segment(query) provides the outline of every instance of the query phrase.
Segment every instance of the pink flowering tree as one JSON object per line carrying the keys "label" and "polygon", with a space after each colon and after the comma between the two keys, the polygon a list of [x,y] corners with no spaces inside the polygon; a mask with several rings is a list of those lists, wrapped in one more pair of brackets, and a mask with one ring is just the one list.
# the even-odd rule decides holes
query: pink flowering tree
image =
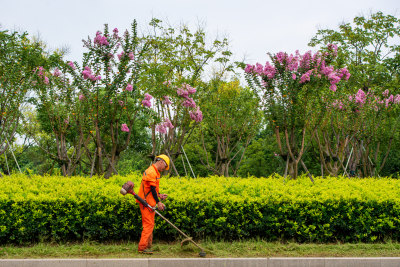
{"label": "pink flowering tree", "polygon": [[94,37],[83,42],[88,51],[84,53],[82,66],[71,62],[69,70],[73,78],[73,85],[78,89],[80,102],[84,105],[87,122],[90,126],[89,134],[93,141],[93,147],[86,147],[87,154],[92,166],[92,170],[99,174],[105,173],[106,178],[117,172],[116,165],[122,152],[127,148],[133,135],[132,130],[136,119],[138,115],[150,114],[148,100],[152,97],[138,88],[138,82],[141,76],[143,55],[148,47],[148,42],[137,36],[136,24],[134,20],[130,33],[127,29],[122,33],[116,28],[110,32],[106,24],[103,32],[98,31]]}
{"label": "pink flowering tree", "polygon": [[[196,89],[188,84],[184,83],[179,86],[174,86],[168,81],[163,83],[165,92],[172,91],[169,95],[165,95],[158,99],[154,99],[154,111],[157,111],[158,118],[155,118],[152,130],[153,151],[163,151],[171,156],[173,161],[177,158],[171,155],[177,155],[181,150],[192,130],[203,120],[203,115],[199,105],[195,102],[194,98],[196,94]],[[174,164],[173,169],[176,175],[179,175]]]}
{"label": "pink flowering tree", "polygon": [[[339,65],[346,65],[352,76],[344,89],[332,99],[325,99],[328,106],[333,108],[328,111],[329,117],[325,117],[324,127],[319,127],[319,139],[320,155],[322,168],[331,175],[335,175],[340,171],[345,174],[343,163],[348,165],[349,175],[355,175],[356,169],[360,170],[359,175],[377,175],[384,165],[394,139],[393,134],[396,130],[396,120],[392,121],[397,108],[391,107],[392,102],[390,95],[397,95],[399,86],[399,47],[396,42],[400,35],[400,20],[393,16],[378,12],[365,16],[355,17],[352,22],[339,24],[338,29],[320,29],[312,39],[309,45],[314,46],[325,46],[330,43],[338,44],[338,56],[335,63]],[[353,102],[357,100],[358,105],[362,104],[362,108],[353,106],[353,110],[348,108],[348,102]],[[369,133],[362,138],[360,133]],[[381,108],[382,102],[384,101],[385,106]]]}
{"label": "pink flowering tree", "polygon": [[90,128],[86,120],[84,105],[80,103],[77,92],[70,82],[70,77],[67,71],[70,66],[66,64],[59,57],[58,67],[46,69],[42,66],[36,67],[34,86],[36,90],[36,98],[34,102],[36,105],[36,116],[27,117],[24,126],[24,130],[28,135],[47,155],[52,160],[57,163],[63,176],[72,176],[81,162],[82,158],[91,138],[88,131]]}
{"label": "pink flowering tree", "polygon": [[270,56],[271,60],[264,65],[259,63],[252,65],[248,64],[245,68],[246,78],[250,87],[254,89],[262,98],[261,102],[268,124],[275,133],[279,154],[286,162],[285,176],[287,172],[293,178],[297,178],[299,162],[306,169],[305,165],[302,159],[305,149],[308,134],[307,130],[317,127],[324,112],[321,99],[332,95],[336,92],[341,81],[349,79],[350,75],[346,68],[337,69],[330,65],[337,55],[337,46],[329,44],[326,52],[318,52],[314,54],[310,51],[303,54],[297,52],[293,55],[282,52]]}
{"label": "pink flowering tree", "polygon": [[[144,65],[145,71],[138,85],[154,97],[150,100],[153,117],[151,122],[152,138],[152,151],[150,157],[154,157],[157,153],[164,153],[170,155],[173,163],[183,153],[182,148],[186,143],[194,130],[203,119],[202,109],[199,103],[207,89],[207,85],[204,81],[204,75],[206,68],[212,66],[219,71],[217,75],[221,76],[231,67],[228,63],[231,53],[228,49],[227,40],[214,40],[211,44],[206,41],[206,36],[203,29],[199,29],[192,33],[186,25],[177,28],[165,27],[160,20],[153,19],[150,24],[153,28],[154,34],[148,36],[149,48],[145,54]],[[172,163],[172,171],[179,175]]]}
{"label": "pink flowering tree", "polygon": [[[321,163],[326,171],[331,175],[337,176],[340,171],[350,176],[374,176],[379,175],[385,164],[390,151],[390,148],[399,124],[397,119],[399,112],[400,95],[392,95],[387,88],[383,93],[382,90],[370,90],[366,92],[360,89],[354,94],[344,94],[336,98],[333,102],[327,103],[327,127],[320,127],[320,134],[316,136],[321,155]],[[383,151],[381,148],[382,144],[389,143]],[[360,170],[356,173],[356,169]]]}
{"label": "pink flowering tree", "polygon": [[[51,77],[38,73],[38,79],[42,81],[43,86],[47,86],[46,96],[50,96],[48,101],[41,102],[42,107],[53,101],[53,106],[48,118],[55,109],[59,118],[57,121],[59,130],[53,129],[57,137],[59,131],[66,135],[74,133],[79,141],[71,144],[75,149],[73,154],[77,157],[81,151],[85,152],[84,161],[81,156],[80,161],[90,169],[91,174],[104,174],[106,178],[117,172],[116,165],[122,152],[127,148],[133,136],[132,130],[137,116],[151,116],[150,102],[151,96],[142,90],[139,90],[138,84],[141,76],[143,54],[148,47],[147,40],[138,37],[136,31],[136,22],[133,22],[131,33],[127,30],[122,33],[116,28],[110,32],[106,24],[103,32],[97,31],[94,37],[82,41],[89,52],[84,53],[82,65],[70,61],[66,62],[60,74],[60,70],[55,70]],[[51,81],[60,77],[62,81],[57,84]],[[58,101],[63,102],[61,107],[57,105]]]}

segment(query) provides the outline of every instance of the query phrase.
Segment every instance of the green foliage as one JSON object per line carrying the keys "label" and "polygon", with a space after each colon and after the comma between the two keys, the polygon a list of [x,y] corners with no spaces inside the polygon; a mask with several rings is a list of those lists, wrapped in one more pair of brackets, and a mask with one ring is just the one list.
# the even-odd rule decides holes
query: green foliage
{"label": "green foliage", "polygon": [[284,171],[284,161],[278,156],[275,141],[275,137],[272,135],[263,135],[265,136],[256,137],[250,144],[247,149],[242,163],[238,171],[238,176],[241,177],[255,176],[256,177],[266,177],[274,173],[282,174]]}
{"label": "green foliage", "polygon": [[208,168],[213,171],[213,174],[227,176],[236,175],[237,171],[240,166],[242,157],[249,143],[257,132],[263,116],[259,108],[259,98],[248,88],[243,88],[237,79],[230,82],[214,81],[210,89],[207,93],[202,103],[201,102],[204,115],[204,120],[202,126],[201,140],[196,141],[203,144],[204,135],[209,135],[209,139],[214,140],[212,151],[206,147],[202,146],[203,153],[203,161]]}
{"label": "green foliage", "polygon": [[395,66],[399,64],[399,46],[396,40],[400,35],[400,20],[392,15],[385,15],[381,12],[377,12],[368,17],[360,16],[354,18],[353,23],[344,23],[340,25],[338,31],[327,29],[319,30],[309,44],[311,46],[324,45],[331,43],[335,43],[339,45],[337,62],[341,65],[347,65],[351,75],[348,85],[354,94],[358,89],[365,89],[377,87],[382,87],[382,91],[389,88],[389,90],[398,89],[399,84],[393,84],[394,81],[399,81],[398,70]]}
{"label": "green foliage", "polygon": [[0,31],[0,145],[0,156],[7,148],[8,142],[12,142],[18,126],[21,120],[22,115],[21,106],[26,103],[28,92],[32,89],[33,75],[33,71],[38,64],[47,64],[47,58],[41,43],[30,40],[27,33],[12,32],[6,31]]}
{"label": "green foliage", "polygon": [[[161,178],[161,192],[168,194],[167,209],[163,214],[192,237],[230,240],[260,237],[266,240],[291,240],[297,242],[374,242],[388,239],[399,241],[400,236],[397,230],[400,226],[400,180],[383,178],[353,179],[338,178],[316,179],[312,184],[306,176],[295,180],[286,180],[279,176],[267,178],[227,178],[215,177],[193,179]],[[32,176],[15,175],[0,179],[0,243],[29,243],[48,240],[60,241],[89,240],[107,241],[112,240],[138,240],[141,230],[141,221],[139,209],[132,196],[123,196],[119,194],[120,187],[128,179],[134,182],[137,188],[141,178],[139,174],[126,177],[115,176],[107,180],[99,178]],[[180,235],[164,221],[157,217],[156,221],[155,234],[160,240],[171,240]]]}

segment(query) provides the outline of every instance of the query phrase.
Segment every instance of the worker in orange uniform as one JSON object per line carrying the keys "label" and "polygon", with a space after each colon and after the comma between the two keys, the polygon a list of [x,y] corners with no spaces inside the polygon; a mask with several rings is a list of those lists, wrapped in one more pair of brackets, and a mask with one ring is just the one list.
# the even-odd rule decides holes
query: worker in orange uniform
{"label": "worker in orange uniform", "polygon": [[[138,196],[147,201],[148,204],[152,207],[158,206],[156,207],[162,211],[165,209],[165,205],[161,201],[167,198],[167,194],[159,194],[159,189],[160,173],[165,170],[169,169],[170,160],[168,156],[163,154],[155,157],[155,163],[150,166],[143,174]],[[154,252],[151,250],[153,235],[155,212],[151,208],[145,207],[137,200],[136,200],[139,204],[142,217],[142,224],[143,228],[140,241],[138,247],[138,253],[152,254]]]}

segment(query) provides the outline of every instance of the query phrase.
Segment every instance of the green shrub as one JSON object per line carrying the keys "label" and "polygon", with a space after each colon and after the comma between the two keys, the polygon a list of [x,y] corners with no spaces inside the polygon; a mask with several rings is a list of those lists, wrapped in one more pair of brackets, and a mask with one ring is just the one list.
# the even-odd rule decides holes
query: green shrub
{"label": "green shrub", "polygon": [[[165,202],[167,209],[163,214],[187,234],[196,238],[205,238],[231,240],[260,237],[266,240],[287,240],[299,242],[371,242],[389,239],[399,241],[400,215],[400,181],[396,179],[380,178],[357,179],[335,178],[316,178],[313,185],[306,176],[295,180],[285,180],[281,177],[259,178],[230,178],[213,176],[213,177],[192,179],[184,178],[162,178],[160,184],[161,192],[170,195]],[[109,179],[95,178],[48,176],[34,176],[14,175],[0,178],[0,243],[31,243],[39,241],[70,241],[93,240],[101,241],[122,240],[138,240],[141,232],[141,218],[139,208],[132,196],[123,196],[118,193],[125,180],[131,180],[135,183],[137,192],[141,178],[139,174],[126,177],[116,176]],[[180,235],[164,221],[156,216],[155,237],[164,240],[174,240]]]}

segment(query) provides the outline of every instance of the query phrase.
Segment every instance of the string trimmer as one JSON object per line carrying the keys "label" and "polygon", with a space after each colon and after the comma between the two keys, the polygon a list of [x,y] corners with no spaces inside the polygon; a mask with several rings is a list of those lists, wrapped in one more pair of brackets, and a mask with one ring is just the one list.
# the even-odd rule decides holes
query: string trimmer
{"label": "string trimmer", "polygon": [[131,194],[145,207],[152,209],[154,212],[169,224],[173,227],[181,234],[186,238],[181,243],[182,246],[185,242],[190,242],[192,243],[201,250],[199,254],[200,257],[205,257],[206,253],[203,248],[193,241],[192,238],[187,235],[156,210],[156,207],[152,207],[143,199],[135,193],[133,189],[134,187],[134,183],[130,181],[127,181],[122,187],[120,191],[121,195]]}

